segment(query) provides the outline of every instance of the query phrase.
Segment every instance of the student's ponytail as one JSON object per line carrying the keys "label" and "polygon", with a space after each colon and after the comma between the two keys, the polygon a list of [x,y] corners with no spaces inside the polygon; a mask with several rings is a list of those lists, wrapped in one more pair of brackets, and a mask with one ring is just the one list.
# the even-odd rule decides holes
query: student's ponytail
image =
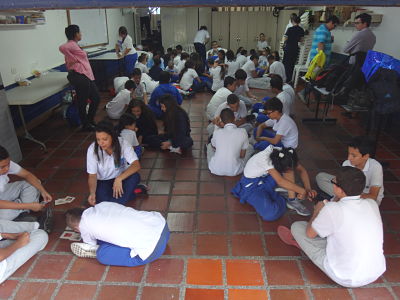
{"label": "student's ponytail", "polygon": [[220,76],[222,81],[223,79],[224,81],[224,79],[226,75],[226,69],[225,65],[220,65],[221,69]]}
{"label": "student's ponytail", "polygon": [[292,148],[282,148],[274,147],[272,153],[270,154],[270,158],[273,165],[276,170],[280,173],[284,173],[288,170],[292,170],[297,167],[298,163],[298,157],[296,151]]}

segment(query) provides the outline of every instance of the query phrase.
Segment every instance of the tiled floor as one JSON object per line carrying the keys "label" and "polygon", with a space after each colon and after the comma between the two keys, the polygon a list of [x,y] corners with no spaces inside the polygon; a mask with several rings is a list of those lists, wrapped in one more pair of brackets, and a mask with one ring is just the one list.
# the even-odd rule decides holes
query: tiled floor
{"label": "tiled floor", "polygon": [[[72,204],[56,207],[56,228],[46,248],[22,267],[7,281],[0,286],[0,299],[139,299],[162,300],[167,299],[212,300],[225,299],[240,300],[277,299],[394,299],[400,296],[400,130],[395,137],[385,134],[381,138],[378,150],[378,159],[391,163],[385,171],[386,196],[381,207],[385,230],[385,251],[387,258],[387,271],[378,281],[364,288],[348,289],[337,286],[318,269],[297,249],[284,245],[276,235],[276,229],[279,224],[288,225],[297,220],[306,219],[289,212],[276,222],[263,222],[250,206],[242,205],[229,193],[238,178],[222,178],[209,174],[203,148],[207,137],[205,128],[207,124],[202,112],[211,95],[201,94],[190,100],[185,100],[184,106],[190,114],[194,144],[192,152],[181,158],[174,154],[146,151],[141,163],[143,168],[140,173],[151,189],[149,198],[139,198],[130,205],[138,209],[160,211],[167,219],[172,233],[168,248],[162,258],[144,267],[130,268],[101,266],[96,260],[75,258],[69,250],[69,242],[58,238],[65,225],[62,214],[66,209],[83,204],[87,195],[85,164],[86,149],[93,139],[92,135],[77,132],[69,128],[59,115],[54,116],[32,132],[37,139],[45,140],[50,151],[46,154],[30,142],[22,142],[24,156],[23,165],[37,174],[54,197],[70,195],[76,196],[77,200]],[[313,178],[320,171],[331,171],[339,166],[346,156],[346,142],[354,135],[363,133],[359,118],[349,119],[343,117],[339,109],[329,113],[339,118],[338,125],[302,125],[301,118],[313,115],[299,99],[295,104],[296,121],[300,131],[299,157]],[[254,91],[260,96],[267,95],[262,91]],[[99,119],[105,114],[100,111]]]}

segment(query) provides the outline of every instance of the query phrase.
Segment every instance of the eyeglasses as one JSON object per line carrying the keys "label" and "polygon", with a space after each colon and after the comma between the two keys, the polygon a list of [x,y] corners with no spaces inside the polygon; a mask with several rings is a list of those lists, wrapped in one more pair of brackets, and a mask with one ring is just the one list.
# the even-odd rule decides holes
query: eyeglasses
{"label": "eyeglasses", "polygon": [[341,188],[341,186],[333,179],[331,179],[330,182],[335,185],[339,188]]}

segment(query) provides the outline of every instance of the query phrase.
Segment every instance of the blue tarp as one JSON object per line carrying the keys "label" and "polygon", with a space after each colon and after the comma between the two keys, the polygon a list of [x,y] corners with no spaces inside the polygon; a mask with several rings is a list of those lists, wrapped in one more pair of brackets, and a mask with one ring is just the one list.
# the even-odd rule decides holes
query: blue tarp
{"label": "blue tarp", "polygon": [[369,50],[362,68],[362,73],[363,71],[366,81],[368,82],[369,80],[376,71],[380,68],[391,69],[395,70],[398,74],[400,77],[400,60],[396,59],[393,57],[384,53],[379,52],[375,51]]}

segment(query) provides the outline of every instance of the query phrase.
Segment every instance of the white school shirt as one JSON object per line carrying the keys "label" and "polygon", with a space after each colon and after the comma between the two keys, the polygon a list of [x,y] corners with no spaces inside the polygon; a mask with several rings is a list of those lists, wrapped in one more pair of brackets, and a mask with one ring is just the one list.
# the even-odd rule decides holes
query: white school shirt
{"label": "white school shirt", "polygon": [[144,73],[141,78],[141,84],[143,87],[143,92],[141,93],[146,93],[150,95],[152,94],[152,93],[159,84],[159,81],[154,81],[148,74]]}
{"label": "white school shirt", "polygon": [[9,174],[18,174],[22,169],[22,167],[16,163],[12,161],[10,161],[10,164],[8,172],[2,175],[0,175],[0,192],[3,192],[5,188],[5,187],[9,181],[8,173]]}
{"label": "white school shirt", "polygon": [[209,39],[210,37],[209,32],[206,30],[203,29],[198,31],[197,32],[194,39],[194,43],[200,43],[204,44],[206,39]]}
{"label": "white school shirt", "polygon": [[283,90],[283,91],[279,93],[276,97],[281,101],[283,105],[282,112],[283,114],[290,115],[291,113],[291,109],[293,102],[293,100],[289,92]]}
{"label": "white school shirt", "polygon": [[181,55],[179,54],[175,57],[174,58],[174,64],[176,67],[181,60]]}
{"label": "white school shirt", "polygon": [[[370,187],[377,186],[375,187],[380,187],[379,193],[376,201],[379,206],[384,196],[383,173],[382,167],[380,163],[374,159],[370,158],[366,161],[366,163],[363,169],[364,170],[362,170],[366,178],[366,185],[364,189],[363,193],[369,193]],[[347,160],[343,162],[342,166],[347,166],[356,167],[351,164],[349,160]]]}
{"label": "white school shirt", "polygon": [[100,160],[97,159],[97,156],[94,151],[95,145],[94,141],[89,147],[87,153],[87,174],[96,174],[98,180],[108,180],[113,179],[117,177],[127,169],[134,161],[139,160],[131,145],[126,142],[119,136],[119,140],[121,148],[121,161],[120,166],[116,166],[114,162],[114,155],[109,155],[103,150],[99,146],[99,154]]}
{"label": "white school shirt", "polygon": [[268,61],[266,56],[261,55],[260,57],[259,55],[259,66],[262,67],[267,67],[269,66]]}
{"label": "white school shirt", "polygon": [[285,91],[290,94],[292,101],[291,100],[292,104],[293,104],[295,100],[295,92],[293,88],[290,84],[284,83],[283,86],[283,91]]}
{"label": "white school shirt", "polygon": [[129,78],[125,76],[121,76],[123,77],[118,77],[114,78],[113,82],[114,86],[115,93],[117,94],[122,90],[124,89],[124,86],[127,80],[128,82]]}
{"label": "white school shirt", "polygon": [[246,73],[248,78],[253,78],[252,71],[254,71],[256,69],[255,64],[253,61],[250,60],[246,62],[242,67],[242,68]]}
{"label": "white school shirt", "polygon": [[209,168],[212,174],[223,176],[235,176],[242,173],[245,165],[243,158],[240,158],[240,152],[247,149],[249,146],[248,136],[246,130],[242,128],[238,128],[235,124],[231,123],[227,124],[221,129],[214,132],[211,142],[212,146],[216,148],[215,155],[210,159]]}
{"label": "white school shirt", "polygon": [[280,149],[282,148],[278,147],[274,147],[273,145],[269,145],[267,148],[252,156],[248,161],[244,169],[244,176],[247,178],[256,178],[266,176],[270,173],[267,172],[272,169],[274,169],[274,167],[270,158],[271,153],[272,153],[275,148]]}
{"label": "white school shirt", "polygon": [[230,76],[234,78],[235,78],[235,73],[240,67],[240,63],[235,60],[233,61],[227,61],[226,64],[228,66],[226,76]]}
{"label": "white school shirt", "polygon": [[283,82],[286,82],[286,75],[285,68],[282,62],[278,61],[274,61],[270,66],[269,69],[269,73],[272,74],[276,74],[280,75],[283,80]]}
{"label": "white school shirt", "polygon": [[[239,103],[239,108],[237,112],[234,112],[235,120],[236,121],[246,117],[247,115],[247,110],[244,102],[240,100]],[[230,108],[227,102],[223,102],[225,103],[220,104],[217,109],[214,116],[214,119],[220,116],[222,110],[226,108]],[[216,127],[220,128],[217,126],[216,126]]]}
{"label": "white school shirt", "polygon": [[348,287],[359,287],[370,283],[376,280],[386,269],[385,258],[383,252],[383,226],[378,206],[375,200],[369,199],[361,199],[357,196],[343,198],[337,202],[330,202],[326,203],[312,223],[312,228],[317,232],[320,237],[327,238],[326,255],[323,263],[325,271],[334,281],[343,286]]}
{"label": "white school shirt", "polygon": [[125,38],[123,43],[122,44],[122,52],[124,52],[126,48],[127,49],[131,49],[128,53],[127,55],[135,54],[136,52],[136,50],[133,45],[132,38],[128,34]]}
{"label": "white school shirt", "polygon": [[288,148],[290,147],[294,149],[296,149],[298,145],[298,130],[297,126],[291,117],[285,114],[283,114],[279,120],[280,121],[270,119],[265,122],[265,125],[273,128],[277,135],[281,135],[281,143],[285,146],[283,147]]}
{"label": "white school shirt", "polygon": [[269,47],[268,44],[268,42],[266,41],[258,41],[257,44],[257,49],[259,50],[263,50],[265,48]]}
{"label": "white school shirt", "polygon": [[[222,87],[213,95],[210,101],[207,106],[206,110],[207,116],[211,117],[215,115],[215,113],[220,105],[227,101],[227,97],[232,93],[230,90],[225,87]],[[214,119],[213,117],[209,120],[211,121]]]}
{"label": "white school shirt", "polygon": [[124,206],[120,204],[111,202],[103,202],[85,210],[82,215],[79,228],[83,242],[92,245],[96,245],[98,240],[122,247],[131,249],[130,256],[134,257],[138,255],[143,260],[147,259],[152,253],[156,247],[166,223],[162,215],[158,212],[138,211],[132,208]]}
{"label": "white school shirt", "polygon": [[182,70],[183,70],[185,66],[186,60],[180,60],[177,66],[176,67],[178,75]]}
{"label": "white school shirt", "polygon": [[240,69],[247,61],[247,57],[241,54],[237,54],[237,56],[236,60],[239,64]]}
{"label": "white school shirt", "polygon": [[135,67],[136,68],[140,69],[142,73],[148,73],[149,71],[148,67],[144,64],[140,62],[136,62]]}
{"label": "white school shirt", "polygon": [[211,89],[216,92],[218,89],[222,88],[224,84],[224,79],[222,78],[221,80],[221,67],[219,66],[215,67],[213,67],[209,69],[210,74],[212,77],[213,81]]}
{"label": "white school shirt", "polygon": [[139,145],[139,143],[137,139],[136,132],[132,130],[128,129],[123,129],[120,134],[120,135],[123,139],[126,142],[133,147],[135,147]]}
{"label": "white school shirt", "polygon": [[194,70],[195,69],[189,68],[183,75],[180,82],[180,86],[182,89],[186,91],[190,89],[190,88],[193,84],[193,80],[198,77],[198,75],[196,71]]}
{"label": "white school shirt", "polygon": [[249,78],[246,78],[245,83],[242,85],[238,86],[235,90],[234,94],[239,96],[240,95],[246,95],[247,92],[249,92],[248,82]]}
{"label": "white school shirt", "polygon": [[106,110],[108,115],[111,119],[119,119],[124,112],[127,105],[130,103],[131,99],[131,93],[128,89],[123,89],[109,102],[108,102],[106,106]]}

